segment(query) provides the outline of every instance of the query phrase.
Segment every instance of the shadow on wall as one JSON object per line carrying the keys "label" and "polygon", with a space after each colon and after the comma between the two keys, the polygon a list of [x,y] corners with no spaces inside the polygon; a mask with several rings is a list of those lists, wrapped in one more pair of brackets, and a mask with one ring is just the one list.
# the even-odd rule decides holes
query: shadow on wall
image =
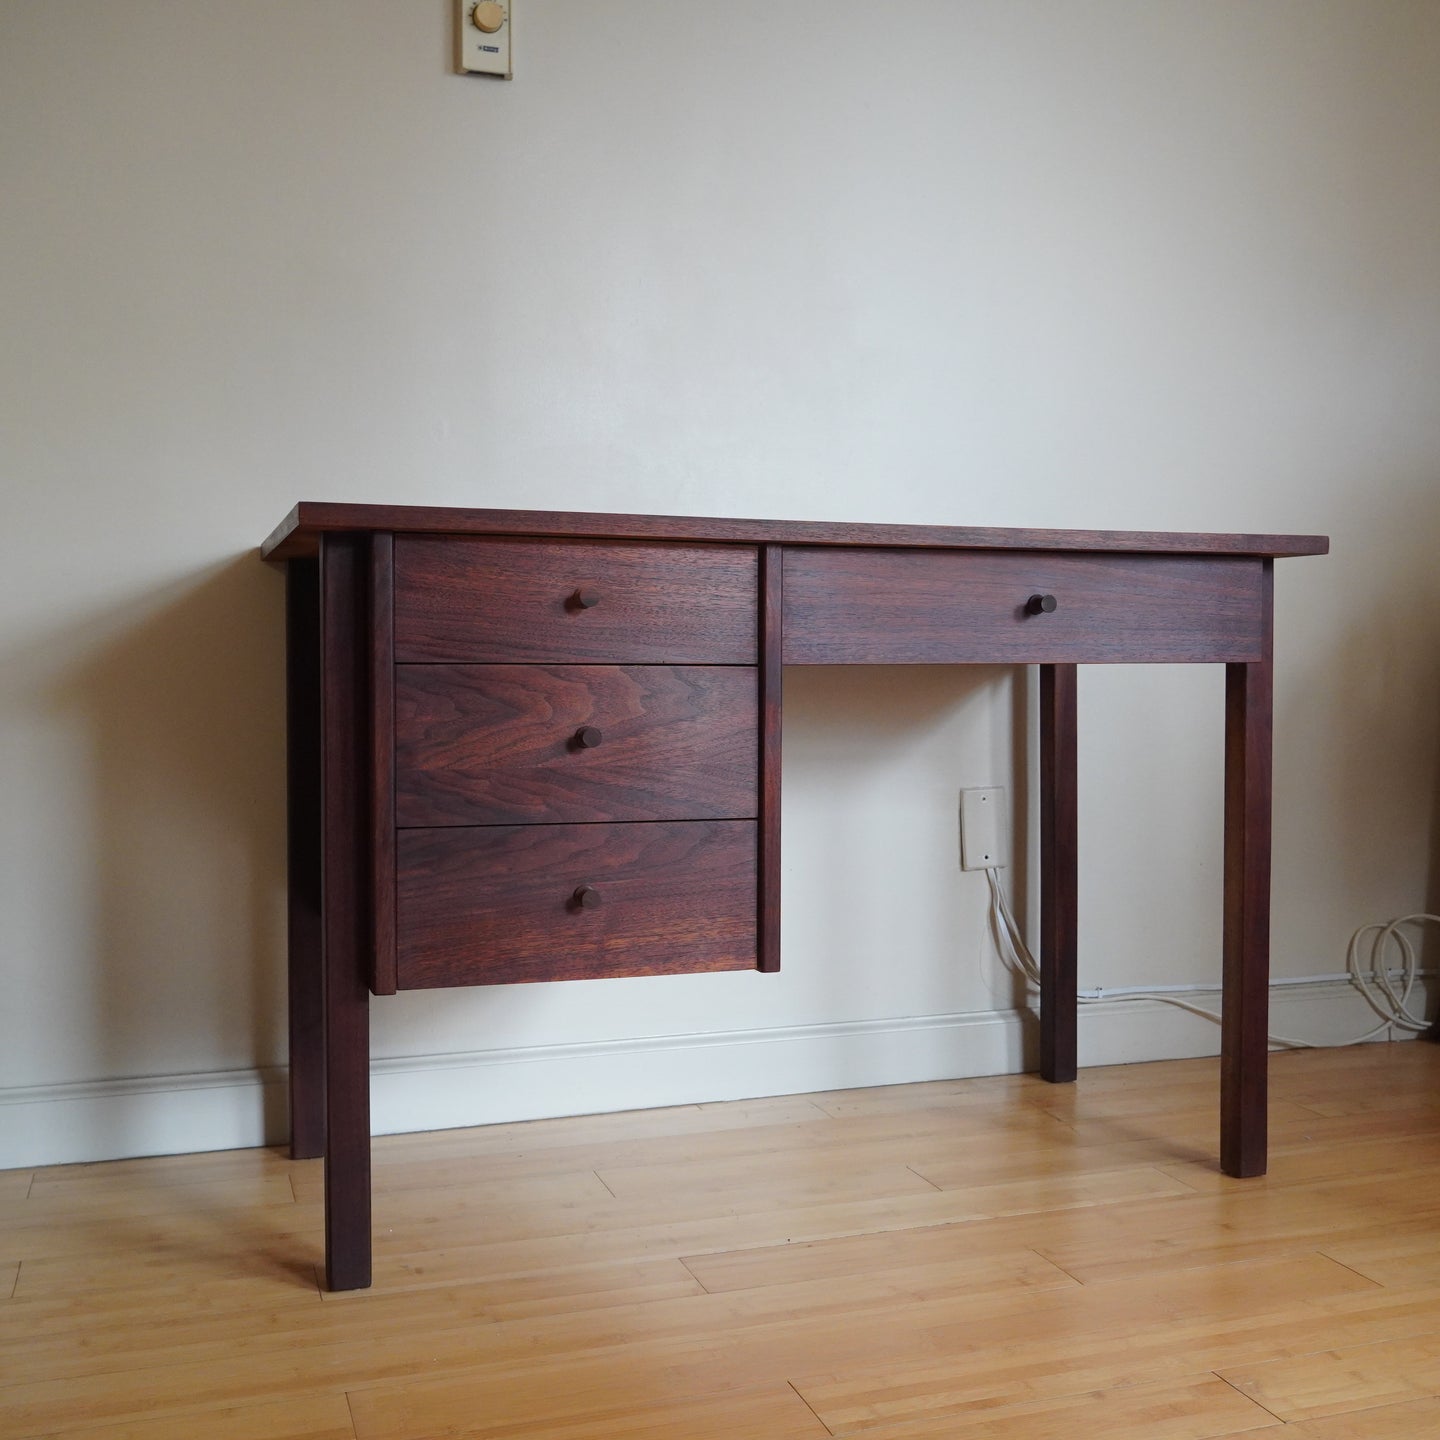
{"label": "shadow on wall", "polygon": [[[1021,915],[1029,902],[1028,748],[1031,698],[1024,667],[961,666],[789,667],[785,673],[785,945],[788,953],[821,956],[826,989],[887,1014],[1015,1009],[1026,1017],[1024,987],[993,961],[983,876],[960,876],[959,789],[1001,783],[1010,789],[1012,861],[1004,880]],[[927,989],[886,996],[884,976],[893,963]]]}
{"label": "shadow on wall", "polygon": [[[111,635],[52,689],[48,698],[89,743],[91,949],[89,974],[77,973],[72,1004],[77,1032],[88,1022],[89,1073],[113,1078],[267,1067],[283,1061],[285,1020],[284,941],[285,850],[284,813],[283,580],[249,553],[144,598],[120,615],[99,618],[76,634],[76,650],[104,627]],[[278,1086],[266,1086],[266,1134],[284,1133],[283,1095]]]}
{"label": "shadow on wall", "polygon": [[[1322,970],[1341,957],[1351,928],[1421,909],[1440,913],[1440,600],[1440,569],[1433,558],[1440,535],[1440,479],[1428,476],[1377,488],[1333,536],[1332,555],[1303,576],[1308,590],[1292,589],[1285,603],[1300,606],[1308,593],[1342,596],[1343,610],[1326,610],[1334,641],[1312,649],[1310,666],[1295,677],[1276,731],[1314,736],[1313,753],[1329,761],[1322,774],[1290,776],[1290,784],[1310,787],[1308,832],[1286,847],[1333,867],[1348,895],[1371,898],[1367,912],[1341,915],[1342,932],[1313,934]],[[1416,932],[1422,966],[1440,969],[1440,929],[1429,925]]]}

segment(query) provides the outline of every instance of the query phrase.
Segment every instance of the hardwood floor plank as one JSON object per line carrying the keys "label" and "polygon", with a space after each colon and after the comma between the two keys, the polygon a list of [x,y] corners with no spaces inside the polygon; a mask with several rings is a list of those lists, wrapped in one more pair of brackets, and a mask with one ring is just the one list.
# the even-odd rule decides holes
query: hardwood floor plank
{"label": "hardwood floor plank", "polygon": [[[1067,1131],[1059,1122],[1032,1110],[973,1106],[951,1107],[918,1104],[907,1110],[833,1118],[812,1107],[804,1121],[768,1117],[769,1123],[750,1127],[718,1127],[694,1138],[684,1155],[711,1164],[749,1159],[757,1167],[764,1157],[844,1152],[849,1160],[875,1165],[908,1164],[915,1159],[988,1160],[992,1154],[1014,1154],[1024,1136],[1034,1142],[1022,1148],[1026,1155],[1041,1156]],[[398,1191],[425,1183],[446,1185],[491,1184],[567,1170],[613,1170],[672,1165],[677,1155],[676,1136],[662,1134],[609,1141],[575,1141],[531,1148],[517,1137],[512,1150],[483,1145],[466,1151],[445,1146],[443,1152],[426,1158],[423,1169],[410,1162],[411,1150],[386,1145],[387,1136],[377,1140],[374,1164],[377,1191]],[[295,1178],[296,1194],[305,1199],[318,1192],[318,1180]],[[1138,1157],[1139,1164],[1154,1158],[1149,1154]]]}
{"label": "hardwood floor plank", "polygon": [[974,1267],[975,1284],[989,1288],[1070,1286],[1079,1283],[1033,1251],[1025,1249],[998,1250],[988,1232],[961,1224],[854,1236],[685,1257],[684,1263],[710,1293],[930,1264],[966,1264]]}
{"label": "hardwood floor plank", "polygon": [[[650,1402],[632,1399],[623,1404],[524,1427],[524,1440],[722,1440],[829,1440],[830,1433],[788,1385],[774,1385],[756,1389]],[[476,1410],[472,1422],[457,1429],[452,1421],[433,1433],[469,1440],[517,1436],[511,1424],[487,1425]],[[388,1440],[396,1432],[374,1427],[376,1420],[371,1416],[359,1433],[361,1440]],[[423,1408],[415,1413],[423,1421]]]}
{"label": "hardwood floor plank", "polygon": [[264,1150],[11,1172],[0,1184],[0,1435],[104,1440],[339,1440],[357,1431],[373,1440],[756,1436],[905,1435],[981,1440],[1079,1434],[1165,1440],[1290,1431],[1302,1440],[1390,1440],[1437,1430],[1440,1356],[1440,1128],[1434,1125],[1440,1046],[1382,1045],[1273,1057],[1275,1157],[1267,1179],[1229,1182],[1214,1168],[1215,1060],[1084,1071],[1079,1099],[1023,1075],[376,1139],[375,1288],[322,1298],[313,1268],[320,1260],[319,1164]]}
{"label": "hardwood floor plank", "polygon": [[1303,1420],[1440,1395],[1440,1326],[1436,1333],[1369,1345],[1332,1350],[1225,1371],[1223,1378],[1285,1421]]}
{"label": "hardwood floor plank", "polygon": [[129,1216],[180,1214],[197,1211],[250,1210],[263,1206],[294,1205],[295,1197],[288,1174],[275,1174],[235,1177],[224,1181],[192,1184],[172,1183],[151,1187],[134,1178],[122,1186],[109,1187],[91,1183],[50,1185],[38,1183],[27,1198],[0,1202],[0,1231],[16,1232],[27,1227],[119,1211]]}
{"label": "hardwood floor plank", "polygon": [[1389,1288],[1401,1290],[1415,1288],[1427,1289],[1440,1287],[1440,1244],[1435,1227],[1427,1227],[1407,1235],[1384,1231],[1371,1238],[1331,1239],[1323,1243],[1323,1252],[1347,1267]]}
{"label": "hardwood floor plank", "polygon": [[153,1413],[137,1421],[50,1433],[41,1440],[356,1440],[345,1395],[338,1393],[286,1401],[193,1410],[177,1413]]}
{"label": "hardwood floor plank", "polygon": [[1440,1399],[1430,1398],[1422,1400],[1351,1412],[1333,1417],[1288,1425],[1278,1434],[1286,1440],[1419,1440],[1440,1434]]}
{"label": "hardwood floor plank", "polygon": [[1271,1414],[1214,1376],[1207,1376],[1007,1404],[985,1412],[955,1412],[941,1419],[876,1426],[863,1431],[868,1440],[1000,1440],[1054,1440],[1058,1436],[1083,1435],[1088,1440],[1118,1440],[1142,1434],[1149,1440],[1205,1440],[1282,1428]]}
{"label": "hardwood floor plank", "polygon": [[[847,1377],[877,1363],[945,1370],[949,1380],[962,1371],[977,1394],[1012,1395],[1015,1378],[1010,1370],[1017,1347],[1031,1346],[1024,1370],[1028,1382],[1051,1371],[1073,1346],[1083,1351],[1091,1368],[1133,1384],[1135,1360],[1125,1349],[1136,1334],[1158,1340],[1166,1324],[1181,1319],[1224,1336],[1238,1311],[1255,1317],[1355,1290],[1376,1288],[1329,1262],[1311,1257],[1224,1276],[1186,1275],[1162,1292],[1146,1281],[1110,1286],[929,1298],[918,1289],[908,1302],[873,1311],[862,1305],[856,1283],[836,1280],[708,1298],[738,1302],[735,1310],[684,1336],[670,1318],[650,1339],[618,1342],[609,1354],[589,1354],[572,1342],[564,1359],[517,1369],[490,1363],[458,1376],[408,1383],[401,1392],[383,1383],[351,1394],[360,1436],[374,1432],[402,1440],[421,1440],[479,1410],[499,1423],[521,1426],[566,1410],[622,1405],[637,1396],[680,1395],[763,1379],[805,1377],[824,1370]],[[1194,1358],[1161,1350],[1158,1374],[1194,1374]],[[425,1424],[409,1424],[422,1394]],[[814,1405],[804,1379],[796,1387]],[[1084,1388],[1070,1381],[1064,1394]],[[554,1408],[537,1415],[537,1403]]]}
{"label": "hardwood floor plank", "polygon": [[1069,1324],[1059,1331],[1039,1317],[1029,1335],[997,1316],[991,1327],[1001,1343],[989,1345],[970,1336],[950,1337],[943,1357],[909,1356],[901,1361],[791,1377],[798,1390],[842,1433],[883,1422],[919,1421],[1042,1398],[1054,1398],[1191,1376],[1197,1372],[1309,1353],[1329,1335],[1360,1342],[1413,1336],[1418,1328],[1434,1325],[1436,1293],[1421,1302],[1371,1290],[1307,1298],[1294,1305],[1252,1313],[1220,1307],[1138,1327],[1098,1324],[1090,1334]]}
{"label": "hardwood floor plank", "polygon": [[1423,1177],[1433,1175],[1440,1166],[1440,1124],[1433,1134],[1332,1141],[1318,1148],[1311,1142],[1272,1146],[1267,1174],[1247,1181],[1225,1176],[1212,1161],[1187,1161],[1161,1165],[1164,1172],[1196,1189],[1242,1193],[1247,1189],[1274,1188],[1363,1175],[1370,1178],[1385,1177],[1399,1182],[1405,1176]]}
{"label": "hardwood floor plank", "polygon": [[1028,1094],[1041,1094],[1051,1087],[1036,1075],[1020,1074],[925,1082],[912,1084],[812,1093],[805,1098],[829,1116],[838,1117],[862,1115],[883,1116],[916,1108],[942,1107],[957,1110],[973,1107],[990,1108],[998,1104],[1008,1105]]}
{"label": "hardwood floor plank", "polygon": [[583,1266],[566,1266],[531,1274],[495,1275],[473,1253],[440,1251],[400,1258],[400,1264],[378,1269],[370,1292],[323,1292],[326,1304],[356,1304],[363,1295],[397,1294],[460,1284],[485,1296],[487,1317],[501,1320],[639,1304],[706,1293],[704,1285],[676,1258]]}
{"label": "hardwood floor plank", "polygon": [[1218,1265],[1271,1256],[1281,1251],[1316,1250],[1323,1239],[1390,1228],[1399,1233],[1432,1227],[1440,1218],[1440,1191],[1432,1194],[1362,1176],[1325,1185],[1267,1189],[1259,1186],[1242,1192],[1198,1193],[1184,1201],[1130,1208],[1124,1232],[1087,1222],[1083,1213],[1067,1215],[1050,1239],[1040,1238],[1035,1248],[1084,1284],[1201,1265]]}
{"label": "hardwood floor plank", "polygon": [[37,1195],[51,1191],[120,1192],[137,1183],[148,1191],[171,1185],[221,1184],[227,1181],[290,1174],[297,1170],[318,1169],[322,1161],[293,1161],[282,1147],[265,1147],[50,1166],[34,1172],[33,1192]]}
{"label": "hardwood floor plank", "polygon": [[779,1096],[742,1101],[552,1118],[468,1128],[375,1137],[374,1148],[380,1156],[405,1162],[418,1156],[427,1163],[454,1155],[465,1156],[492,1152],[519,1151],[535,1152],[573,1145],[612,1145],[640,1139],[678,1140],[685,1137],[712,1136],[732,1130],[759,1130],[771,1126],[788,1126],[826,1118],[808,1096]]}
{"label": "hardwood floor plank", "polygon": [[28,1195],[35,1177],[35,1172],[28,1170],[9,1169],[11,1170],[0,1170],[0,1202],[23,1199]]}
{"label": "hardwood floor plank", "polygon": [[319,1295],[312,1276],[280,1266],[266,1254],[234,1249],[177,1245],[152,1250],[33,1259],[25,1261],[14,1297],[28,1301],[49,1301],[61,1305],[81,1300],[88,1306],[107,1313],[139,1304],[185,1304],[197,1307],[225,1299],[276,1304],[301,1294],[318,1301]]}
{"label": "hardwood floor plank", "polygon": [[[565,1169],[525,1174],[497,1174],[478,1167],[470,1174],[451,1178],[446,1169],[438,1168],[429,1184],[388,1184],[389,1176],[382,1171],[373,1189],[379,1203],[388,1203],[396,1213],[416,1205],[417,1195],[422,1211],[425,1203],[424,1196],[444,1192],[450,1202],[468,1209],[490,1205],[511,1205],[518,1197],[527,1207],[572,1206],[591,1201],[604,1202],[614,1198],[592,1167],[569,1167]],[[323,1197],[323,1173],[296,1178],[292,1183],[298,1203],[318,1203]],[[405,1168],[413,1176],[414,1166]]]}

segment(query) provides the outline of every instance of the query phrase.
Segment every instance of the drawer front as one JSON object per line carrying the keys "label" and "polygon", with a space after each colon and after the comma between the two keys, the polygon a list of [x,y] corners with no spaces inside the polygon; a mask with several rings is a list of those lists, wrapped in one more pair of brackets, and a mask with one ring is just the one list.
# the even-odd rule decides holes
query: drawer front
{"label": "drawer front", "polygon": [[483,540],[401,535],[396,537],[394,592],[395,658],[400,662],[695,664],[755,664],[757,659],[758,553],[753,547],[524,540]]}
{"label": "drawer front", "polygon": [[[1260,558],[940,551],[787,549],[783,561],[784,620],[783,661],[790,664],[883,663],[1059,663],[1253,661],[1263,658],[1268,624],[1263,562]],[[1031,596],[1054,596],[1054,611],[1030,613]]]}
{"label": "drawer front", "polygon": [[403,827],[463,825],[754,818],[758,803],[758,676],[754,667],[472,665],[400,665],[395,680],[396,820]]}
{"label": "drawer front", "polygon": [[400,989],[682,973],[753,968],[756,961],[756,825],[750,821],[691,822],[405,830],[398,833],[398,983]]}

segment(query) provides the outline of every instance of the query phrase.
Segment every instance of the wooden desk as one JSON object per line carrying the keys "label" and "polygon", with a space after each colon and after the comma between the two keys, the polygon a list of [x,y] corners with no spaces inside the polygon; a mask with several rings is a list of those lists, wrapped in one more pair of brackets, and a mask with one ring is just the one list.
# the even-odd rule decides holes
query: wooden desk
{"label": "wooden desk", "polygon": [[287,562],[291,1106],[293,1154],[325,1157],[327,1284],[338,1291],[370,1284],[369,996],[425,987],[779,967],[781,668],[795,664],[1022,663],[1040,666],[1042,1075],[1059,1083],[1076,1077],[1076,665],[1113,662],[1223,663],[1226,667],[1224,975],[1220,1163],[1234,1177],[1263,1174],[1266,1161],[1273,559],[1327,551],[1324,537],[966,529],[301,503],[262,546],[266,558]]}

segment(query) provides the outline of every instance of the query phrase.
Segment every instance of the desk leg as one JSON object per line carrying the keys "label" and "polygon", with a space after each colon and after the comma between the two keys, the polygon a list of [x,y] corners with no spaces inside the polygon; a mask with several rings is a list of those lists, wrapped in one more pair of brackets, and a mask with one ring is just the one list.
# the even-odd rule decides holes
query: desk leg
{"label": "desk leg", "polygon": [[325,536],[320,540],[322,793],[322,901],[326,1134],[325,1197],[327,1285],[332,1291],[365,1288],[371,1281],[371,1243],[368,988],[364,950],[369,872],[367,856],[369,773],[365,607],[366,554],[363,536]]}
{"label": "desk leg", "polygon": [[1041,1076],[1051,1082],[1074,1082],[1077,1069],[1077,699],[1077,667],[1071,663],[1040,666],[1041,833],[1040,837],[1041,901]]}
{"label": "desk leg", "polygon": [[324,1154],[325,1120],[323,991],[320,918],[320,713],[318,564],[313,560],[292,560],[287,567],[287,766],[289,1037],[289,1085],[291,1156],[299,1160]]}
{"label": "desk leg", "polygon": [[1270,867],[1271,838],[1272,678],[1270,661],[1227,665],[1225,773],[1225,825],[1221,1111],[1221,1165],[1225,1173],[1239,1178],[1264,1174],[1267,1161],[1267,1101]]}

